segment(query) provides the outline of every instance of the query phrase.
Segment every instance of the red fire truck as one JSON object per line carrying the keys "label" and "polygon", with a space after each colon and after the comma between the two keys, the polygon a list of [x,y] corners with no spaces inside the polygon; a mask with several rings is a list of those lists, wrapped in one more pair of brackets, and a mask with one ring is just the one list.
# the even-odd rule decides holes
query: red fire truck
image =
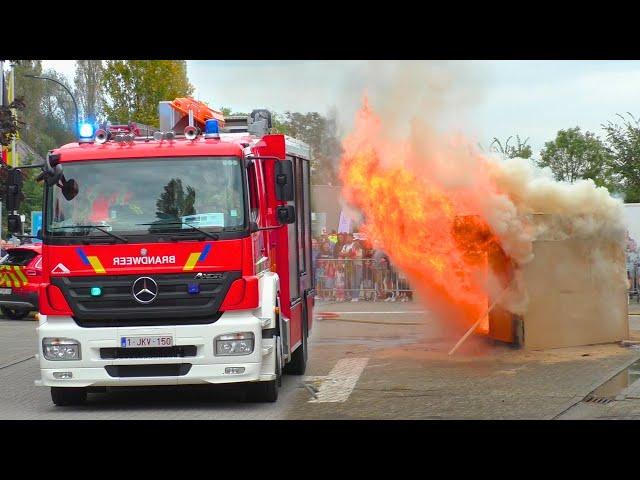
{"label": "red fire truck", "polygon": [[[39,295],[38,355],[41,371],[40,385],[51,387],[52,400],[57,406],[84,403],[89,391],[121,386],[242,383],[252,401],[276,401],[282,373],[302,375],[306,367],[315,293],[311,261],[310,166],[308,145],[281,134],[270,134],[271,116],[267,110],[254,110],[249,117],[226,117],[191,98],[160,103],[160,130],[143,137],[135,125],[103,125],[95,132],[91,125],[80,125],[79,141],[49,152],[40,177],[45,183],[43,214],[43,283]],[[9,230],[22,231],[16,206],[21,180],[9,171]]]}

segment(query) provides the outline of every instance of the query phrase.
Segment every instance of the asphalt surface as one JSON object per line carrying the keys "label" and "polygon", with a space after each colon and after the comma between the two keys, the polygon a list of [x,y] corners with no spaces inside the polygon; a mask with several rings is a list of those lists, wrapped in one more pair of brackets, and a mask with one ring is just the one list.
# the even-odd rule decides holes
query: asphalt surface
{"label": "asphalt surface", "polygon": [[[248,403],[243,401],[243,390],[230,386],[208,386],[193,388],[140,388],[90,394],[87,405],[76,407],[57,407],[51,402],[49,388],[35,386],[34,382],[39,376],[38,362],[33,356],[37,349],[36,321],[29,319],[18,321],[0,319],[0,419],[284,419],[291,418],[291,413],[303,411],[310,405],[309,400],[314,400],[313,376],[324,376],[331,372],[339,361],[352,359],[356,353],[365,359],[370,350],[383,346],[402,345],[417,337],[414,330],[422,324],[423,318],[422,307],[418,305],[400,304],[395,305],[355,303],[341,306],[358,311],[367,310],[365,314],[345,314],[346,321],[316,319],[311,333],[308,370],[305,376],[284,376],[277,403],[270,404]],[[392,325],[359,322],[387,322],[391,316],[401,323],[414,323],[418,325],[401,325],[402,331],[398,333]],[[395,310],[409,313],[390,313]],[[322,406],[335,404],[330,401]],[[332,306],[321,307],[326,310]]]}
{"label": "asphalt surface", "polygon": [[[452,357],[446,354],[458,338],[445,334],[419,303],[359,303],[323,304],[318,312],[334,312],[331,317],[315,319],[310,339],[309,365],[305,376],[284,376],[277,403],[264,404],[243,402],[241,391],[234,387],[172,388],[122,390],[90,395],[86,406],[57,408],[51,401],[48,387],[36,387],[33,381],[39,377],[38,362],[32,357],[36,350],[36,322],[32,320],[15,321],[0,319],[0,419],[425,419],[552,419],[561,417],[573,409],[595,388],[608,380],[640,357],[640,351],[615,344],[535,352],[520,350],[492,343],[482,337],[471,337]],[[638,317],[631,317],[632,329],[640,321]]]}

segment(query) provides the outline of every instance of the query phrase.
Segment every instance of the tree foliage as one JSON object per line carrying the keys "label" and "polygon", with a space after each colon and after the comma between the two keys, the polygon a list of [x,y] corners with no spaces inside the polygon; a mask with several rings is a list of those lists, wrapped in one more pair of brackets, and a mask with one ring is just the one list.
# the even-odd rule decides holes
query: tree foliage
{"label": "tree foliage", "polygon": [[609,186],[610,174],[610,156],[604,144],[591,132],[582,133],[578,127],[558,131],[556,138],[552,141],[546,143],[540,154],[541,158],[536,163],[541,167],[550,167],[557,180],[562,181],[573,182],[581,178],[585,179],[590,178],[599,186]]}
{"label": "tree foliage", "polygon": [[283,115],[272,115],[274,133],[282,133],[303,141],[309,145],[311,150],[313,175],[312,179],[315,184],[336,184],[338,178],[336,166],[342,152],[342,148],[337,129],[336,111],[332,110],[326,117],[316,112],[303,113],[286,111]]}
{"label": "tree foliage", "polygon": [[85,120],[95,123],[100,119],[102,111],[103,97],[101,85],[104,68],[102,60],[77,60],[74,81],[76,98],[79,104],[80,114]]}
{"label": "tree foliage", "polygon": [[516,135],[516,145],[509,145],[509,143],[513,137],[512,136],[508,137],[504,143],[494,136],[494,138],[491,144],[491,149],[494,151],[499,153],[508,158],[520,158],[529,159],[532,155],[532,148],[528,145],[529,137],[522,142],[518,135]]}
{"label": "tree foliage", "polygon": [[133,121],[149,125],[158,125],[158,102],[191,95],[194,87],[189,83],[187,76],[186,61],[168,60],[115,60],[106,62],[101,84],[106,96],[102,103],[107,118],[114,123]]}
{"label": "tree foliage", "polygon": [[612,169],[614,173],[619,180],[620,187],[625,197],[625,202],[640,202],[640,123],[632,114],[628,113],[627,119],[623,115],[618,115],[623,124],[618,124],[610,122],[602,126],[606,133],[607,143],[607,150],[611,158]]}
{"label": "tree foliage", "polygon": [[156,202],[157,214],[160,218],[167,216],[174,218],[179,218],[186,215],[191,215],[195,214],[195,210],[194,206],[195,200],[195,191],[191,186],[187,186],[187,190],[186,195],[181,179],[171,179],[164,188],[164,191]]}
{"label": "tree foliage", "polygon": [[0,145],[5,146],[9,146],[17,135],[20,129],[25,124],[18,119],[18,114],[14,115],[12,109],[16,109],[16,112],[23,111],[25,107],[25,103],[23,98],[17,98],[8,105],[4,105],[0,106]]}
{"label": "tree foliage", "polygon": [[[37,60],[22,60],[14,64],[15,72],[15,80],[16,98],[24,98],[24,109],[18,114],[18,121],[23,122],[23,126],[20,130],[20,138],[29,145],[40,155],[44,157],[48,150],[58,147],[73,140],[75,136],[75,113],[73,103],[67,92],[60,86],[50,81],[25,77],[26,74],[44,76],[56,79],[70,88],[69,83],[64,76],[51,69],[43,72],[41,62]],[[20,160],[21,165],[26,162],[24,160]]]}
{"label": "tree foliage", "polygon": [[[31,169],[22,169],[24,177],[23,190],[24,197],[25,197],[20,209],[20,213],[25,214],[27,220],[30,224],[31,215],[32,211],[42,211],[43,199],[43,182],[37,182],[36,178],[40,172],[38,169],[29,168]],[[30,157],[25,160],[24,164],[30,164],[35,163],[35,159]]]}

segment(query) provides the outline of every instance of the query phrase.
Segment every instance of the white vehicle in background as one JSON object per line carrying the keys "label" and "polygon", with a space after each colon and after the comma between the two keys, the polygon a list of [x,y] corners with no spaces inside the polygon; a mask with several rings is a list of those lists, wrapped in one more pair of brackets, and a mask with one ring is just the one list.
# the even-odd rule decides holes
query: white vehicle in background
{"label": "white vehicle in background", "polygon": [[640,245],[640,203],[626,203],[623,210],[625,223],[627,229],[626,252],[627,273],[628,277],[630,290],[629,291],[630,296],[640,297],[639,280],[640,252],[637,250]]}

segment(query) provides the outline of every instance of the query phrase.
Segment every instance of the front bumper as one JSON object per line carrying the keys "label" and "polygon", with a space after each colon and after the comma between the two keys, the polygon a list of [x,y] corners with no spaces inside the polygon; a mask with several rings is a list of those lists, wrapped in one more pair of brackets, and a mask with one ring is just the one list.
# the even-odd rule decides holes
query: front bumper
{"label": "front bumper", "polygon": [[14,289],[12,294],[6,295],[0,295],[0,306],[17,309],[22,309],[32,311],[36,311],[39,309],[38,296],[38,291],[28,291],[24,292]]}
{"label": "front bumper", "polygon": [[[224,312],[214,324],[192,325],[137,327],[81,328],[69,317],[43,317],[38,328],[38,348],[41,373],[41,380],[35,383],[46,386],[88,387],[160,385],[175,385],[263,381],[276,379],[273,338],[262,339],[262,322],[249,311]],[[155,358],[109,359],[101,358],[100,348],[120,348],[120,337],[137,335],[171,335],[175,346],[196,346],[195,356]],[[253,353],[242,356],[215,356],[213,341],[217,335],[253,331],[255,340]],[[81,343],[81,359],[76,361],[47,361],[42,354],[42,340],[46,337],[60,337],[73,338]],[[191,364],[185,374],[163,376],[112,376],[114,368],[104,368],[110,366],[125,366],[130,369],[137,365],[143,366],[158,365],[166,366]],[[226,367],[245,367],[242,374],[225,374]],[[69,372],[73,376],[69,379],[55,379],[54,372]]]}

